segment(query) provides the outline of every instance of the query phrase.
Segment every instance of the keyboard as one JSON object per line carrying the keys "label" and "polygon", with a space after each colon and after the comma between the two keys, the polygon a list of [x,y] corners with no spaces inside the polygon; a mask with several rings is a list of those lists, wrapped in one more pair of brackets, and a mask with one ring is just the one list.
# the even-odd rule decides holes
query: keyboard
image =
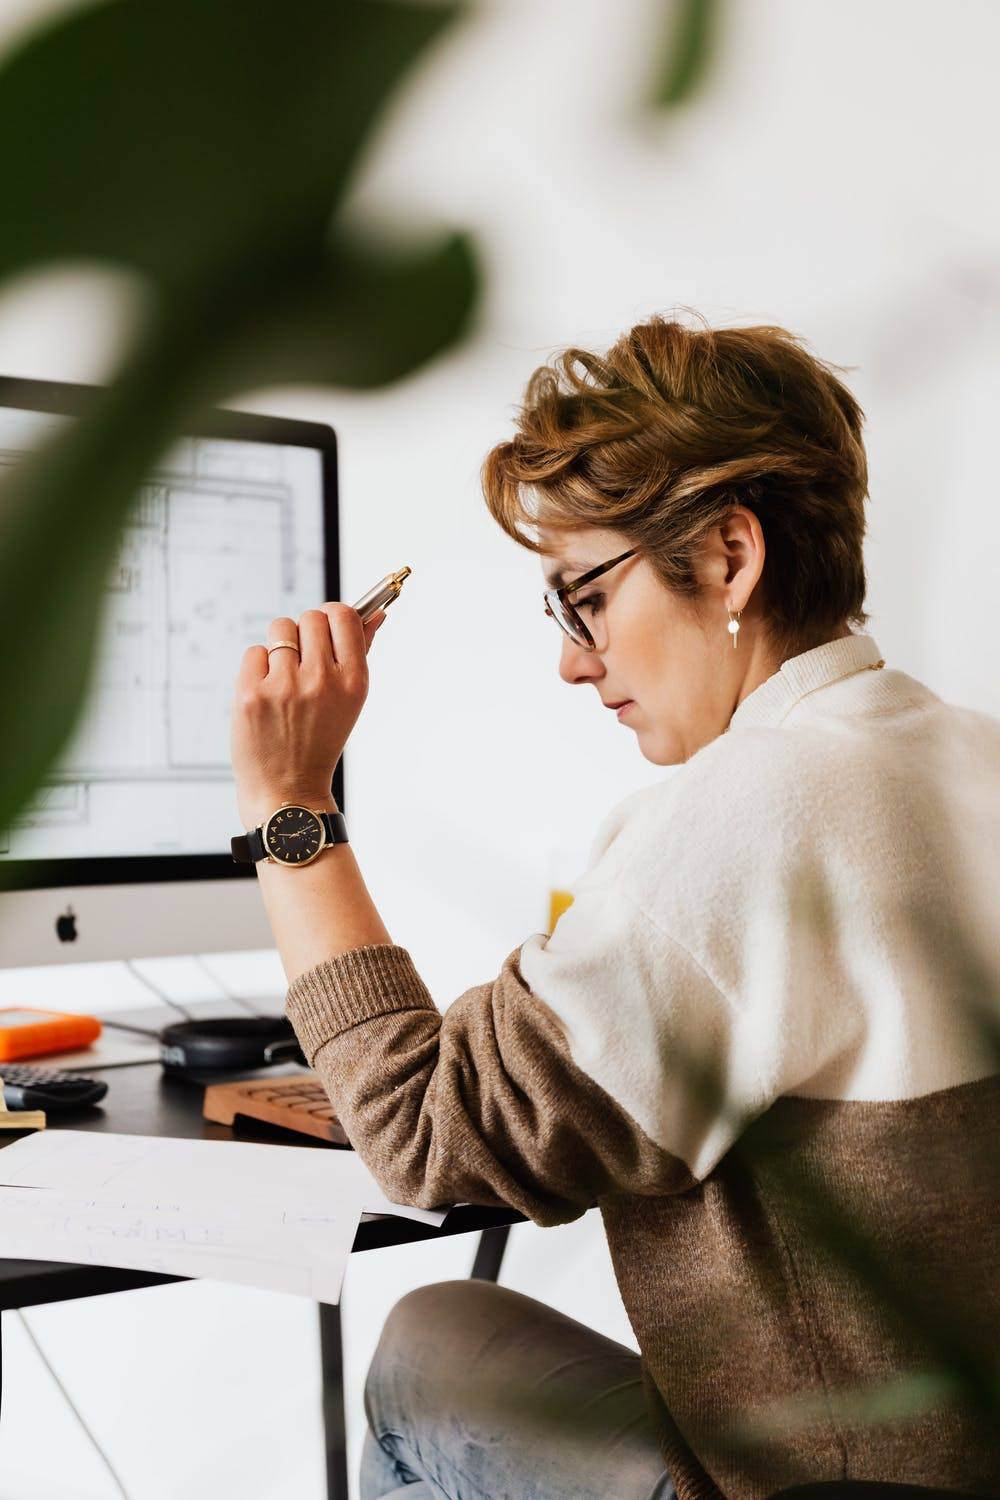
{"label": "keyboard", "polygon": [[205,1089],[203,1116],[210,1121],[232,1126],[237,1116],[277,1126],[338,1145],[349,1145],[348,1140],[335,1114],[322,1084],[310,1072],[266,1080],[257,1079],[238,1082],[210,1085]]}

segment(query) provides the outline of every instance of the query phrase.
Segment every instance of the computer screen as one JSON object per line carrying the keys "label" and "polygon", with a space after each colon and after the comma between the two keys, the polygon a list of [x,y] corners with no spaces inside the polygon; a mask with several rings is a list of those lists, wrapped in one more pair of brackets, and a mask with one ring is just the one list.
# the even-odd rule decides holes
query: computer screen
{"label": "computer screen", "polygon": [[[0,960],[6,966],[254,948],[273,945],[253,871],[233,863],[228,843],[240,829],[229,751],[230,711],[236,675],[246,646],[265,642],[269,621],[340,598],[335,434],[323,425],[220,410],[175,443],[153,468],[135,498],[109,563],[99,645],[83,716],[40,788],[0,836]],[[83,387],[0,379],[0,468],[5,482],[26,453],[79,414],[93,394]],[[338,767],[332,786],[343,806],[343,767]]]}

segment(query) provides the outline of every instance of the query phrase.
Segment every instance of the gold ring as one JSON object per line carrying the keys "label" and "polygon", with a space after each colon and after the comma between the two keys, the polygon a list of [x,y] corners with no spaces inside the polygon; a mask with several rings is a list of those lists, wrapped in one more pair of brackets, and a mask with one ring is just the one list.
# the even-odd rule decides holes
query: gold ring
{"label": "gold ring", "polygon": [[270,648],[268,648],[268,656],[275,650],[285,647],[293,649],[297,651],[301,656],[300,648],[297,642],[287,641],[279,641]]}

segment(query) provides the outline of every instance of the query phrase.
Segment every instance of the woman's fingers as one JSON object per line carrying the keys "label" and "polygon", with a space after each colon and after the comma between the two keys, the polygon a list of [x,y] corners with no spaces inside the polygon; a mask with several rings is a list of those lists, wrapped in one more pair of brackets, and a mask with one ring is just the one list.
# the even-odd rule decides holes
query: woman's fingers
{"label": "woman's fingers", "polygon": [[328,618],[334,658],[340,670],[344,691],[362,698],[366,695],[368,686],[366,655],[369,642],[359,613],[353,606],[338,602],[324,604],[323,609]]}
{"label": "woman's fingers", "polygon": [[335,666],[334,655],[328,619],[325,610],[319,608],[306,611],[300,616],[298,628],[302,653],[300,666],[306,677],[319,679],[329,674]]}
{"label": "woman's fingers", "polygon": [[267,677],[269,659],[265,647],[258,645],[247,647],[240,662],[237,677],[237,690],[242,693],[250,693]]}
{"label": "woman's fingers", "polygon": [[301,646],[298,627],[294,621],[288,617],[280,617],[272,620],[268,630],[267,648],[275,647],[279,642],[291,642],[299,649],[292,649],[287,646],[268,652],[268,676],[273,676],[280,680],[287,680],[298,671]]}
{"label": "woman's fingers", "polygon": [[366,652],[370,650],[371,644],[378,629],[384,621],[386,617],[385,611],[381,610],[364,625],[364,631],[366,646]]}
{"label": "woman's fingers", "polygon": [[[238,676],[239,686],[249,689],[268,676],[279,682],[289,680],[302,669],[314,675],[336,665],[350,665],[353,659],[356,669],[359,658],[358,626],[361,618],[353,607],[336,603],[304,612],[297,623],[287,616],[273,619],[267,631],[267,647],[253,646],[247,648],[242,658]],[[366,657],[376,632],[386,618],[386,612],[382,609],[360,627],[360,660]],[[286,647],[268,651],[280,641],[297,642],[298,651]]]}

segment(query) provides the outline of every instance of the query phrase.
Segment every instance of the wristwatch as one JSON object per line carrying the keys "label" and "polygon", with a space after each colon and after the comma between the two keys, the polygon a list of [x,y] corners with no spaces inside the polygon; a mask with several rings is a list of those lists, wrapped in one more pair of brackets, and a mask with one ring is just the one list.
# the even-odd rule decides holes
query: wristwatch
{"label": "wristwatch", "polygon": [[349,842],[344,816],[340,812],[316,811],[299,804],[283,803],[264,822],[245,834],[231,838],[231,849],[234,862],[256,863],[262,860],[294,867],[311,863],[329,844]]}

